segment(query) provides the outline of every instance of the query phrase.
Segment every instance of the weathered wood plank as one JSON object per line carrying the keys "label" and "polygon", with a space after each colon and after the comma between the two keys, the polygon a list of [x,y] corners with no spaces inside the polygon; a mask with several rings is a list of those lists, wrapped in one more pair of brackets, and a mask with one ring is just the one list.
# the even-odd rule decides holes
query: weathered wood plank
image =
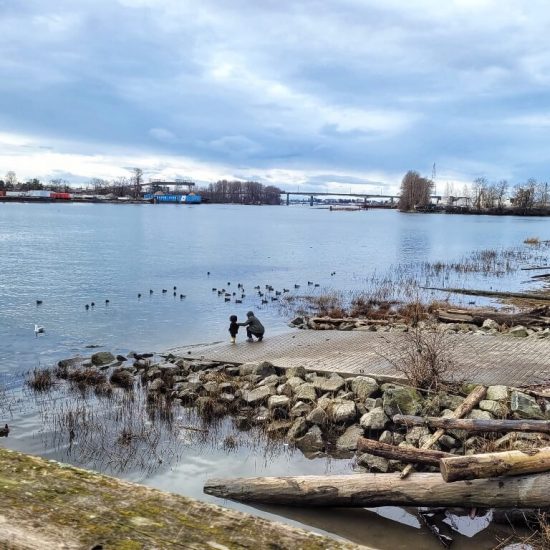
{"label": "weathered wood plank", "polygon": [[408,447],[399,447],[383,443],[378,441],[365,438],[358,438],[358,451],[369,453],[374,455],[409,463],[418,463],[439,466],[441,458],[455,456],[451,454],[441,451]]}

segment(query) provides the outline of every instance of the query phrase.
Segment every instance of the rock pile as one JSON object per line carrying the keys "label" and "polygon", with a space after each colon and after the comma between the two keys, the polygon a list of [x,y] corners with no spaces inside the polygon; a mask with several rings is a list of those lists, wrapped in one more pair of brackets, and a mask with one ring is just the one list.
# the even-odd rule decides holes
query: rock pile
{"label": "rock pile", "polygon": [[[162,397],[177,405],[194,408],[203,419],[210,420],[229,415],[239,429],[260,428],[270,437],[281,439],[310,457],[326,454],[351,458],[357,450],[357,438],[361,436],[399,446],[420,447],[432,433],[426,426],[407,428],[393,424],[392,418],[395,414],[438,416],[449,416],[473,387],[467,384],[459,390],[461,395],[441,392],[426,394],[401,384],[384,382],[368,376],[343,377],[335,373],[329,374],[312,372],[300,367],[283,370],[267,362],[236,365],[210,361],[200,361],[168,355],[155,362],[149,353],[147,357],[135,355],[132,365],[123,366],[118,362],[110,366],[110,384],[132,389],[140,380],[151,403]],[[550,419],[550,399],[536,399],[527,393],[504,386],[490,386],[484,400],[469,414],[469,418],[484,419],[502,418],[525,419]],[[434,447],[454,454],[471,454],[483,447],[483,437],[449,429]],[[492,446],[497,449],[521,448],[527,439],[530,445],[549,445],[550,435],[514,433],[501,437],[495,436]],[[386,472],[402,468],[400,463],[363,453],[357,457],[357,463],[371,471]],[[105,365],[94,367],[97,360],[78,365],[73,359],[60,362],[68,372],[67,379],[76,370],[103,369]]]}

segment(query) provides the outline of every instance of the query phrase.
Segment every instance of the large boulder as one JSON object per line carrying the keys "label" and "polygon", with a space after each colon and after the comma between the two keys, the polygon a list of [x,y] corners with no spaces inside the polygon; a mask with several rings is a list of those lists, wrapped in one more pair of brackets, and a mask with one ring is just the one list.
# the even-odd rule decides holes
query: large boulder
{"label": "large boulder", "polygon": [[374,378],[363,376],[359,376],[352,379],[351,384],[351,390],[356,394],[359,399],[364,400],[370,397],[373,393],[377,391],[379,386],[377,382]]}
{"label": "large boulder", "polygon": [[308,414],[311,409],[311,405],[308,404],[302,401],[298,401],[292,408],[290,412],[290,416],[293,417],[300,417]]}
{"label": "large boulder", "polygon": [[327,413],[331,421],[335,423],[346,423],[355,420],[357,413],[356,406],[353,401],[345,400],[334,400],[327,408]]}
{"label": "large boulder", "polygon": [[268,409],[272,410],[274,409],[281,408],[288,409],[289,405],[290,405],[290,401],[289,397],[280,395],[271,395],[268,399]]}
{"label": "large boulder", "polygon": [[515,337],[525,337],[529,336],[529,331],[524,326],[518,325],[519,326],[512,327],[509,331],[509,335]]}
{"label": "large boulder", "polygon": [[484,329],[491,330],[497,330],[499,329],[499,325],[495,320],[488,318],[489,319],[485,319],[482,325],[483,330]]}
{"label": "large boulder", "polygon": [[363,429],[357,425],[353,425],[348,427],[344,433],[338,439],[336,443],[336,449],[339,451],[353,451],[357,450],[357,441],[359,437],[363,436]]}
{"label": "large boulder", "polygon": [[317,426],[312,426],[307,433],[303,436],[295,440],[295,444],[302,452],[307,453],[313,453],[323,451],[325,446],[324,442],[322,438],[322,434],[321,429]]}
{"label": "large boulder", "polygon": [[315,388],[313,384],[309,383],[302,383],[301,385],[296,387],[294,395],[296,400],[307,401],[315,401],[317,396]]}
{"label": "large boulder", "polygon": [[507,401],[509,392],[507,386],[503,385],[495,385],[493,386],[489,386],[487,389],[486,399],[494,401]]}
{"label": "large boulder", "polygon": [[361,466],[367,469],[372,472],[387,473],[389,468],[389,462],[386,458],[380,457],[375,456],[368,453],[364,453],[357,458],[357,463]]}
{"label": "large boulder", "polygon": [[98,366],[102,366],[107,365],[116,361],[115,357],[112,353],[108,352],[97,352],[91,356],[91,361],[93,365]]}
{"label": "large boulder", "polygon": [[345,387],[345,381],[340,375],[334,374],[328,378],[319,376],[318,376],[313,380],[313,384],[316,390],[322,393],[328,392],[335,393]]}
{"label": "large boulder", "polygon": [[302,417],[296,419],[291,427],[287,433],[287,440],[292,441],[303,436],[307,433],[308,427],[306,420]]}
{"label": "large boulder", "polygon": [[508,411],[507,406],[503,403],[493,400],[485,399],[487,400],[481,400],[478,406],[481,411],[486,411],[497,417],[503,418],[507,415]]}
{"label": "large boulder", "polygon": [[276,368],[270,363],[266,361],[260,363],[254,362],[243,363],[240,367],[239,371],[241,376],[250,375],[250,374],[265,377],[276,374]]}
{"label": "large boulder", "polygon": [[495,417],[489,412],[485,410],[473,409],[467,416],[468,419],[481,420],[491,420]]}
{"label": "large boulder", "polygon": [[384,429],[390,420],[384,411],[382,407],[378,407],[367,413],[362,416],[360,420],[360,425],[365,429],[369,429],[380,430]]}
{"label": "large boulder", "polygon": [[309,423],[321,426],[324,426],[328,421],[328,416],[324,409],[320,407],[316,407],[307,415],[306,419]]}
{"label": "large boulder", "polygon": [[512,391],[510,397],[511,405],[511,409],[518,417],[526,419],[544,419],[544,415],[536,400],[531,396],[522,392],[516,391]]}
{"label": "large boulder", "polygon": [[247,404],[252,405],[258,405],[266,401],[272,394],[275,390],[270,386],[263,386],[254,389],[250,391],[243,392],[243,399]]}
{"label": "large boulder", "polygon": [[409,387],[388,384],[385,389],[383,399],[383,408],[385,413],[391,418],[396,414],[415,415],[421,411],[422,407],[422,398],[418,392],[414,389]]}

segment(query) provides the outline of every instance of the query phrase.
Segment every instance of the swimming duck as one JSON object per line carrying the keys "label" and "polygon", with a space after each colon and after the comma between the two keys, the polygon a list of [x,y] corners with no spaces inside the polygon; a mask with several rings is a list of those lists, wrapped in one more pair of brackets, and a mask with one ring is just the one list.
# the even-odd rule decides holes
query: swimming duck
{"label": "swimming duck", "polygon": [[0,428],[0,437],[7,437],[10,431],[8,424],[7,425],[6,423],[4,428]]}

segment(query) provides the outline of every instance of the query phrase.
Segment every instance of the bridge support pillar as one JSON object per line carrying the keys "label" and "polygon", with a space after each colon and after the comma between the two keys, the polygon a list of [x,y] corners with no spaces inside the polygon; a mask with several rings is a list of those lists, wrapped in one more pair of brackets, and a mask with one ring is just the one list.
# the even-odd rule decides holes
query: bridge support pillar
{"label": "bridge support pillar", "polygon": [[310,206],[313,206],[313,202],[314,198],[313,196],[314,195],[310,196]]}
{"label": "bridge support pillar", "polygon": [[391,205],[395,204],[394,203],[394,197],[391,197],[390,200]]}
{"label": "bridge support pillar", "polygon": [[288,206],[290,203],[289,197],[289,193],[287,193],[286,196],[286,205]]}

